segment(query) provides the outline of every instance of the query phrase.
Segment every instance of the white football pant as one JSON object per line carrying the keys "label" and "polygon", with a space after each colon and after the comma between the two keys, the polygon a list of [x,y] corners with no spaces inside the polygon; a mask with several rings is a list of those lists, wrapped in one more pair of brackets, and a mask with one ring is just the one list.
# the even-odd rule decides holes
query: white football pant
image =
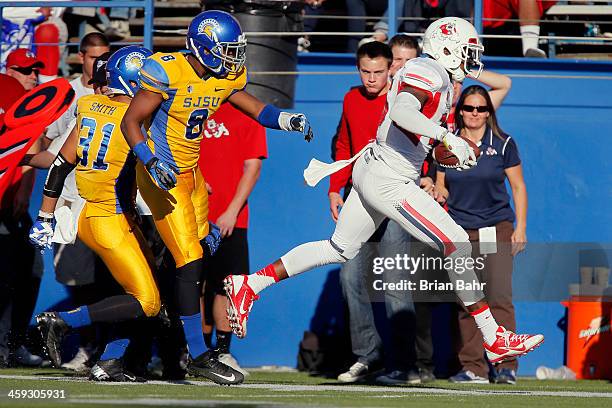
{"label": "white football pant", "polygon": [[[374,144],[372,148],[367,150],[355,163],[352,175],[353,187],[340,213],[336,228],[330,240],[306,243],[295,248],[281,258],[289,277],[319,266],[334,263],[342,263],[354,257],[386,218],[391,218],[417,239],[440,251],[447,257],[454,258],[453,265],[461,265],[461,273],[455,272],[453,268],[448,270],[450,281],[455,282],[459,279],[468,282],[479,282],[473,269],[465,266],[471,264],[459,259],[471,257],[472,246],[465,231],[455,223],[445,210],[430,196],[419,187],[413,179],[399,174],[383,160],[383,152]],[[462,291],[457,294],[466,307],[484,298],[482,291]]]}

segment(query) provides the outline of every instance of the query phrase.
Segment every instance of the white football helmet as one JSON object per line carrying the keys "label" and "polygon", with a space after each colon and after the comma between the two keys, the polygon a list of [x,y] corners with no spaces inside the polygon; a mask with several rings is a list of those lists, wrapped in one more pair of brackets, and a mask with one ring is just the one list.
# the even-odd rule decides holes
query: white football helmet
{"label": "white football helmet", "polygon": [[483,45],[479,41],[478,35],[473,25],[467,21],[463,19],[455,17],[446,17],[435,21],[429,25],[424,35],[423,46],[423,53],[427,54],[439,62],[452,76],[454,80],[461,82],[465,78],[466,74],[476,78],[480,75],[483,65],[480,59],[484,49]]}

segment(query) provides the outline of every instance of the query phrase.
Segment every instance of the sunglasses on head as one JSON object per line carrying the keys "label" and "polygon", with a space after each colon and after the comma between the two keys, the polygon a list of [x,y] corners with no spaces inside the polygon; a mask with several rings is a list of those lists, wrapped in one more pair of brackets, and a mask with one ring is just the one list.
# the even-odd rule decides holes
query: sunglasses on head
{"label": "sunglasses on head", "polygon": [[39,70],[38,68],[30,67],[12,67],[10,68],[24,75],[31,75],[33,71],[37,76],[39,74]]}
{"label": "sunglasses on head", "polygon": [[467,112],[472,112],[476,109],[478,113],[482,113],[490,111],[489,110],[488,106],[475,106],[464,104],[461,108],[462,111]]}

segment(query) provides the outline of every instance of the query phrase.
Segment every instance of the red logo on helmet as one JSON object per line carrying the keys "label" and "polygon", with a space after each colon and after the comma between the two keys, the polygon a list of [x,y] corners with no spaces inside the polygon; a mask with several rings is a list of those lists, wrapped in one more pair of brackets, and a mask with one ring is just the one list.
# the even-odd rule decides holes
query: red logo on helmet
{"label": "red logo on helmet", "polygon": [[455,34],[456,34],[456,28],[454,23],[447,23],[440,26],[440,30],[443,35],[448,36]]}

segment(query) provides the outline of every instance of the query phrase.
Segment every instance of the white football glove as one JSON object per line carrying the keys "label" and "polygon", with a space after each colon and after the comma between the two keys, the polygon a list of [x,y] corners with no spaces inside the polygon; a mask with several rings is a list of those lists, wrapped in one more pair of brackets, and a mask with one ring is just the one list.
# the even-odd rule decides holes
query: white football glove
{"label": "white football glove", "polygon": [[464,170],[473,167],[477,164],[475,153],[471,146],[466,141],[450,132],[447,132],[441,141],[446,147],[450,151],[457,157],[459,162],[457,170]]}
{"label": "white football glove", "polygon": [[281,112],[279,119],[279,124],[282,130],[289,131],[297,131],[303,134],[306,141],[310,142],[314,137],[312,129],[306,115],[301,113],[297,113]]}
{"label": "white football glove", "polygon": [[41,211],[32,226],[29,233],[29,239],[32,244],[42,252],[46,249],[50,249],[52,245],[51,240],[54,234],[54,226],[55,222],[53,214],[44,213]]}

